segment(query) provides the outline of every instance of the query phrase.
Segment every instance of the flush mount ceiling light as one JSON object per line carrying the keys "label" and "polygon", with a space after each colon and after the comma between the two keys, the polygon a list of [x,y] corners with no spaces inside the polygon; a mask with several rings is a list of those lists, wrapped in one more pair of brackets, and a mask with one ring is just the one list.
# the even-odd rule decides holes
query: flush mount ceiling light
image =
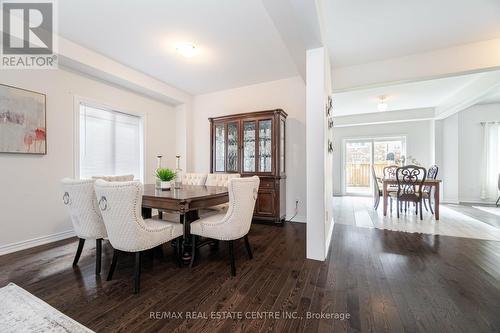
{"label": "flush mount ceiling light", "polygon": [[388,108],[388,104],[386,102],[386,96],[379,96],[379,103],[377,105],[377,110],[382,112],[387,110]]}
{"label": "flush mount ceiling light", "polygon": [[176,51],[184,57],[189,58],[190,58],[198,54],[199,53],[199,49],[192,43],[180,43],[176,45]]}

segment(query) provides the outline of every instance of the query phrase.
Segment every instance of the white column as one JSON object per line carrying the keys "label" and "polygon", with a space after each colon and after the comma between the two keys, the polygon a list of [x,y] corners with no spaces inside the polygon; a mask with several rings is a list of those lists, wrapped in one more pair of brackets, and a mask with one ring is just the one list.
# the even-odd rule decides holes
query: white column
{"label": "white column", "polygon": [[330,68],[326,48],[315,48],[307,51],[306,62],[306,157],[307,193],[307,258],[318,260],[325,260],[330,242],[333,225],[332,196],[332,155],[327,152],[327,129],[325,107],[330,89]]}

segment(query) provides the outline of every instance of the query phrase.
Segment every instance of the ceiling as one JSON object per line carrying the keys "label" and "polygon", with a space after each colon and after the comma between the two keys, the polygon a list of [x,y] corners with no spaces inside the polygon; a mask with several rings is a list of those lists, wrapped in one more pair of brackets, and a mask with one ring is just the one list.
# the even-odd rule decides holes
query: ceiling
{"label": "ceiling", "polygon": [[473,82],[480,74],[471,74],[459,76],[430,80],[365,89],[339,93],[334,94],[334,112],[335,116],[340,116],[381,112],[377,110],[377,105],[379,101],[378,96],[386,96],[386,101],[388,105],[388,111],[420,109],[423,108],[433,108],[442,104],[463,88]]}
{"label": "ceiling", "polygon": [[[297,70],[281,37],[267,13],[261,1],[251,0],[223,0],[211,1],[189,0],[148,0],[134,1],[112,0],[66,0],[58,2],[59,20],[59,34],[63,37],[192,94],[200,94],[298,75]],[[175,50],[176,42],[192,42],[200,47],[200,55],[189,59],[181,57]]]}
{"label": "ceiling", "polygon": [[324,0],[323,9],[325,40],[330,52],[333,67],[341,67],[365,63],[469,43],[491,39],[500,38],[500,0],[423,0],[413,1],[391,0]]}
{"label": "ceiling", "polygon": [[[319,0],[319,7],[311,0],[143,0],[139,1],[109,0],[66,0],[58,2],[59,34],[80,45],[194,95],[201,94],[300,75],[305,76],[305,49],[314,44],[314,26],[319,26],[315,8],[321,8],[323,37],[329,51],[334,68],[369,62],[500,37],[500,0],[424,0],[412,1],[390,0]],[[383,88],[379,91],[357,91],[359,102],[350,102],[347,95],[344,107],[349,112],[368,112],[377,96],[389,94],[389,108],[394,109],[428,107],[462,83],[458,78],[437,80],[433,84],[415,83],[394,88],[390,93]],[[174,49],[178,42],[194,42],[200,49],[200,55],[189,59],[181,57]]]}

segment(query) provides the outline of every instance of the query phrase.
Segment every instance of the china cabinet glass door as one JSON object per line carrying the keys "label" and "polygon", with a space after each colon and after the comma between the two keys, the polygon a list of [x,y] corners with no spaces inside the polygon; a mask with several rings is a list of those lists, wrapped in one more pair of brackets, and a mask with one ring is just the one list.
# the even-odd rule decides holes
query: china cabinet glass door
{"label": "china cabinet glass door", "polygon": [[264,120],[259,120],[259,148],[258,152],[259,156],[259,172],[272,172],[272,119],[268,119]]}
{"label": "china cabinet glass door", "polygon": [[239,141],[238,134],[238,122],[232,122],[227,124],[227,159],[226,172],[239,172],[238,161],[238,145]]}
{"label": "china cabinet glass door", "polygon": [[216,172],[225,172],[225,127],[223,123],[221,124],[216,124],[215,127],[215,169]]}
{"label": "china cabinet glass door", "polygon": [[243,124],[243,172],[255,172],[256,160],[256,155],[255,157],[256,149],[256,121],[244,121]]}

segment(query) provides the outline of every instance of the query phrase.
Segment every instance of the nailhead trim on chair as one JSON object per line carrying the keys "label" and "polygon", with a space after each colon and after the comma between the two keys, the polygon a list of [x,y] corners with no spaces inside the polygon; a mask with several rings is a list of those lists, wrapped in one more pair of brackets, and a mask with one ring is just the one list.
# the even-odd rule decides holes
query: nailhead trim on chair
{"label": "nailhead trim on chair", "polygon": [[[229,204],[229,208],[225,215],[220,214],[201,219],[193,223],[200,226],[202,233],[210,234],[212,231],[209,229],[216,227],[224,226],[234,222],[235,215],[236,211],[236,206],[237,201],[232,197],[235,191],[237,190],[235,186],[242,183],[256,183],[253,193],[254,204],[255,204],[256,194],[259,185],[259,181],[258,177],[254,176],[255,177],[241,178],[235,179],[230,181],[228,187],[230,199]],[[215,239],[224,240],[231,240],[238,239],[246,235],[248,232],[242,232],[228,237],[220,235]],[[208,222],[216,216],[221,216],[221,219],[214,222]],[[253,205],[251,208],[253,212]]]}
{"label": "nailhead trim on chair", "polygon": [[[144,220],[138,207],[142,205],[142,184],[138,182],[106,182],[102,180],[97,180],[95,186],[98,196],[106,196],[108,203],[108,209],[103,212],[104,221],[108,228],[108,235],[112,227],[117,229],[117,225],[108,225],[116,222],[112,221],[117,219],[116,213],[120,211],[120,207],[113,207],[113,205],[120,201],[120,195],[124,197],[124,200],[131,200],[131,207],[126,207],[121,211],[132,213],[124,218],[131,218],[129,230],[122,229],[122,233],[114,230],[111,234],[110,241],[115,249],[130,252],[136,252],[146,250],[167,242],[182,235],[182,224],[175,225],[171,222],[151,220],[152,219]],[[157,236],[165,235],[158,240],[152,239],[149,240],[132,229],[136,226],[142,232]],[[151,221],[164,224],[166,226],[156,229],[152,229],[148,228],[146,221]],[[131,189],[130,193],[124,192],[117,192],[122,189]],[[126,244],[127,242],[131,243],[130,247],[122,246],[116,243]],[[119,237],[128,237],[132,239],[129,241]],[[147,242],[147,244],[139,245],[142,242]],[[109,220],[106,224],[107,218]],[[176,234],[173,233],[177,230]],[[132,244],[139,243],[136,245]]]}

